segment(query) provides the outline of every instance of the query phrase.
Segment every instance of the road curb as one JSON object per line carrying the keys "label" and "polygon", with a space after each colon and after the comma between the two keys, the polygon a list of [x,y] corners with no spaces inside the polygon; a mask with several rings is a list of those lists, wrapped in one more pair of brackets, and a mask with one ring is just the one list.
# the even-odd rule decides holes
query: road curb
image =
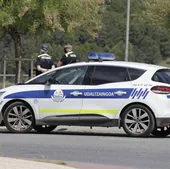
{"label": "road curb", "polygon": [[0,169],[76,169],[68,166],[62,165],[61,165],[50,163],[41,162],[37,161],[26,160],[11,158],[4,157],[0,157]]}

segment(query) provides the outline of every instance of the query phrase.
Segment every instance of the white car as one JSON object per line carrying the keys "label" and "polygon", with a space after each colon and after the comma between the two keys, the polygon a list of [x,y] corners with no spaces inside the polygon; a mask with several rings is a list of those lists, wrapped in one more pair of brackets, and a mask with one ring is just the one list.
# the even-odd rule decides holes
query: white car
{"label": "white car", "polygon": [[106,127],[112,127],[116,126],[123,127],[124,131],[130,136],[140,137],[152,135],[165,137],[170,134],[170,68],[147,64],[119,61],[101,61],[103,60],[111,60],[110,54],[100,54],[107,57],[98,57],[99,53],[95,53],[95,57],[89,58],[95,61],[97,57],[100,61],[86,62],[71,64],[57,68],[42,74],[24,83],[5,88],[0,91],[0,120],[3,125],[3,122],[9,131],[18,133],[29,132],[33,129],[39,132],[50,132],[60,125],[87,126],[91,127],[95,126]]}

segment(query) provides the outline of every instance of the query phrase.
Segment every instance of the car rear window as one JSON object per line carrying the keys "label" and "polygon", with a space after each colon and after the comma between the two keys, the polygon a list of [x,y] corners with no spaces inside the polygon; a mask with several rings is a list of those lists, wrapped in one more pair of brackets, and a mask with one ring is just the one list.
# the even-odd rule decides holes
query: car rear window
{"label": "car rear window", "polygon": [[158,82],[169,84],[170,84],[170,69],[161,69],[157,71],[156,71],[154,75],[152,76],[152,80]]}
{"label": "car rear window", "polygon": [[140,76],[146,72],[146,70],[133,68],[128,68],[129,75],[131,79],[131,80],[135,80],[139,78]]}

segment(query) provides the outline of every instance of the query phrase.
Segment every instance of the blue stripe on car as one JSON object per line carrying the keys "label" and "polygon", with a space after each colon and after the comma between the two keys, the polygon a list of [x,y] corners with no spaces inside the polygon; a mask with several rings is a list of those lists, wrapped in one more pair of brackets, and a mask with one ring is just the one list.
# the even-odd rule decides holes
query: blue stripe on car
{"label": "blue stripe on car", "polygon": [[[62,90],[64,94],[65,97],[66,95],[66,98],[74,98],[72,99],[81,98],[85,98],[83,99],[90,98],[97,98],[101,99],[102,98],[123,99],[127,98],[136,99],[145,99],[149,92],[148,89],[144,89],[140,88],[141,89],[133,88],[114,88],[109,89],[80,89]],[[4,99],[21,98],[42,98],[52,98],[50,97],[54,94],[55,90],[36,90],[34,91],[28,91],[18,92],[5,96]],[[70,94],[73,92],[77,91],[75,92],[81,92],[82,94],[83,95],[74,96]],[[119,94],[115,94],[115,92],[124,92],[124,94],[123,95]]]}

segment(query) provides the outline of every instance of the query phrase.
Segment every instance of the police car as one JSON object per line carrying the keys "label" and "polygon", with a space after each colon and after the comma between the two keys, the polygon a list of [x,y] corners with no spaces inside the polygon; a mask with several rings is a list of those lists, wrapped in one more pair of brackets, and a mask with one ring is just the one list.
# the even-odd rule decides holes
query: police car
{"label": "police car", "polygon": [[42,74],[24,83],[5,88],[0,90],[0,120],[3,125],[3,122],[10,132],[18,133],[29,132],[33,129],[39,132],[50,132],[60,125],[79,126],[87,126],[91,127],[95,126],[106,127],[123,127],[124,131],[130,136],[140,137],[149,136],[150,134],[163,137],[169,135],[170,131],[169,127],[170,125],[170,69],[163,67],[149,64],[118,61],[114,61],[114,55],[109,53],[100,53],[94,52],[89,55],[89,62],[75,63],[57,68]]}

